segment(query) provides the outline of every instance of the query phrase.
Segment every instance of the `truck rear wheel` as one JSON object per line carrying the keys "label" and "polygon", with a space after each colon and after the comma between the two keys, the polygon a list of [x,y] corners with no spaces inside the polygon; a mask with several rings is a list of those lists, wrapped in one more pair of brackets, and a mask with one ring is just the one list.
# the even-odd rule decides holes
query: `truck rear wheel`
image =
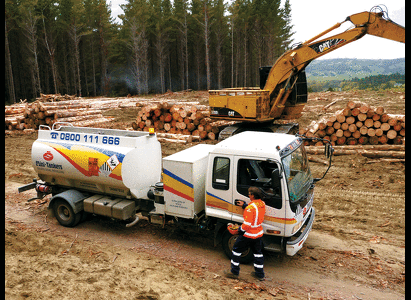
{"label": "truck rear wheel", "polygon": [[[222,243],[224,251],[227,256],[227,257],[231,259],[233,246],[238,236],[239,235],[233,235],[227,230],[226,230],[223,235],[222,239]],[[240,263],[247,264],[253,261],[254,257],[254,256],[250,248],[246,251],[242,253],[240,260]]]}
{"label": "truck rear wheel", "polygon": [[75,214],[72,208],[67,201],[66,201],[62,199],[57,199],[53,206],[53,209],[54,215],[58,221],[62,226],[69,227],[73,227],[77,225],[81,220],[82,216],[81,212]]}

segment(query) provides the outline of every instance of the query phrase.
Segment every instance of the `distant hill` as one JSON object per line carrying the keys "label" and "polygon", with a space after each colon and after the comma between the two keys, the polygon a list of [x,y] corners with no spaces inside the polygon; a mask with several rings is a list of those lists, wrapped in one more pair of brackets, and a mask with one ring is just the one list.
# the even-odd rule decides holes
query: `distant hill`
{"label": "distant hill", "polygon": [[307,80],[312,81],[346,80],[354,79],[355,77],[362,78],[373,75],[385,75],[397,73],[401,74],[405,74],[405,58],[391,59],[354,59],[343,58],[339,59],[314,60],[306,67]]}

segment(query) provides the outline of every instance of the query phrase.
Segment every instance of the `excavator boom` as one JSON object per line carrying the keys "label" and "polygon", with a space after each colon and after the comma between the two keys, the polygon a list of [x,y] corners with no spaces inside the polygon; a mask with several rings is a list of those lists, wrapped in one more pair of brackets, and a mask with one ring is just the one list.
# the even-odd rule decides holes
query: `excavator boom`
{"label": "excavator boom", "polygon": [[[357,40],[368,34],[400,42],[405,43],[405,28],[390,20],[382,18],[384,13],[364,12],[348,16],[345,21],[337,24],[309,40],[286,52],[276,61],[269,74],[265,85],[264,90],[269,90],[270,96],[270,116],[275,119],[281,117],[287,104],[288,97],[294,86],[288,83],[288,78],[292,78],[298,76],[301,71],[305,69],[308,64],[315,59]],[[342,33],[320,40],[318,39],[326,34],[338,28],[344,23],[350,21],[354,27]],[[297,115],[301,110],[301,104],[295,103],[289,103],[287,111],[289,115]]]}
{"label": "excavator boom", "polygon": [[[236,121],[265,122],[281,118],[288,119],[297,119],[301,114],[307,100],[307,90],[304,70],[310,62],[347,44],[357,40],[367,34],[405,43],[405,28],[384,16],[384,12],[370,12],[357,13],[348,17],[342,22],[335,25],[283,54],[270,69],[264,86],[260,88],[239,88],[209,91],[210,114],[212,118]],[[320,38],[338,28],[345,22],[351,22],[354,27],[333,36],[321,39]]]}

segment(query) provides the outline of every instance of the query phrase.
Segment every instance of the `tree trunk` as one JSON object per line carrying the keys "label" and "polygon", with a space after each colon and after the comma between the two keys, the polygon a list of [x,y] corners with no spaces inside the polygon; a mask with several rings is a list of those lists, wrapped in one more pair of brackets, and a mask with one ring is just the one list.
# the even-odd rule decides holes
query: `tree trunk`
{"label": "tree trunk", "polygon": [[8,76],[7,75],[8,81],[8,86],[10,101],[12,103],[16,103],[13,74],[9,46],[8,37],[7,24],[5,19],[5,38],[6,64]]}

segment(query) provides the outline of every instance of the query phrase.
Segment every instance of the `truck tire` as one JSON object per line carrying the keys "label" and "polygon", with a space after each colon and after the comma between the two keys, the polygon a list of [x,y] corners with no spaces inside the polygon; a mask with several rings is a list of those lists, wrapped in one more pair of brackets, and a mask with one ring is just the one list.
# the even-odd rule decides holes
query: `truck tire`
{"label": "truck tire", "polygon": [[75,226],[81,221],[82,217],[82,212],[77,213],[75,214],[72,208],[67,201],[66,201],[62,199],[56,199],[56,200],[53,206],[53,211],[54,215],[58,221],[62,226],[69,227],[73,227]]}
{"label": "truck tire", "polygon": [[[236,240],[238,236],[239,235],[233,235],[227,230],[226,230],[223,235],[222,239],[222,243],[224,251],[228,258],[231,259],[232,253],[232,249]],[[253,261],[254,260],[254,256],[250,248],[242,254],[240,259],[240,263],[247,264]]]}

